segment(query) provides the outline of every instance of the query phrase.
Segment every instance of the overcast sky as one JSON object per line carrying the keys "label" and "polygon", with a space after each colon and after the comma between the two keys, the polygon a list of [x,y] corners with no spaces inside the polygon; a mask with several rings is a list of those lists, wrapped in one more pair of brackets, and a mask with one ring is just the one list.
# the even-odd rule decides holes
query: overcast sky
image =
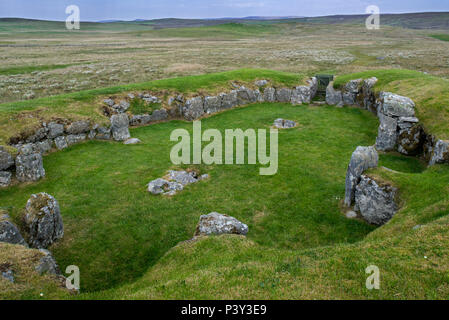
{"label": "overcast sky", "polygon": [[356,0],[0,0],[0,17],[19,17],[62,21],[66,19],[65,8],[69,5],[79,5],[82,21],[94,21],[112,19],[132,20],[137,19],[148,19],[174,17],[181,18],[207,18],[230,17],[259,16],[315,16],[341,14],[360,14],[365,13],[365,8],[370,5],[377,5],[383,13],[393,13],[435,11],[449,11],[449,0]]}

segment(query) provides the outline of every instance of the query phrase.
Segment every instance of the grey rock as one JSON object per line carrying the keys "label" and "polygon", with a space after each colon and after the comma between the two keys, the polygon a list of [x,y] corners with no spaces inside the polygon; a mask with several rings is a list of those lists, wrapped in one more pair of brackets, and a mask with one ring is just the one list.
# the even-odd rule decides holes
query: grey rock
{"label": "grey rock", "polygon": [[196,229],[195,236],[208,235],[233,234],[246,235],[248,232],[248,226],[240,221],[233,217],[215,212],[213,212],[206,215],[201,215],[199,223]]}
{"label": "grey rock", "polygon": [[124,142],[125,145],[132,145],[141,143],[141,140],[137,138],[131,138],[125,141]]}
{"label": "grey rock", "polygon": [[113,138],[116,141],[124,141],[130,138],[129,127],[129,119],[127,114],[123,113],[122,114],[114,115],[110,118],[111,124],[111,130]]}
{"label": "grey rock", "polygon": [[99,127],[97,130],[97,132],[96,139],[101,140],[110,140],[111,138],[111,129],[104,127]]}
{"label": "grey rock", "polygon": [[29,237],[29,246],[35,248],[46,248],[53,243],[63,237],[64,233],[62,218],[60,212],[59,204],[54,197],[46,193],[41,193],[37,194],[33,194],[27,203],[24,218]]}
{"label": "grey rock", "polygon": [[90,130],[90,122],[88,121],[76,121],[67,126],[66,131],[68,134],[72,135],[76,135],[84,133],[88,133]]}
{"label": "grey rock", "polygon": [[178,171],[170,170],[169,173],[169,179],[181,184],[185,186],[189,184],[194,183],[198,181],[195,173],[189,173],[185,171]]}
{"label": "grey rock", "polygon": [[364,107],[365,109],[375,113],[377,112],[375,105],[376,99],[374,89],[374,87],[378,80],[376,77],[372,77],[363,81],[361,89],[359,94],[357,98],[358,102],[358,104]]}
{"label": "grey rock", "polygon": [[190,121],[195,120],[203,116],[204,112],[204,105],[203,98],[201,97],[195,97],[193,98],[188,100],[183,108],[183,115],[185,119]]}
{"label": "grey rock", "polygon": [[9,168],[14,165],[14,159],[10,153],[2,146],[0,146],[0,170],[5,170]]}
{"label": "grey rock", "polygon": [[397,141],[397,119],[390,117],[382,115],[384,114],[379,114],[380,125],[378,129],[378,135],[376,139],[376,149],[384,151],[391,151],[395,149]]}
{"label": "grey rock", "polygon": [[26,243],[20,232],[16,226],[10,221],[10,217],[6,214],[0,214],[0,242],[4,242],[14,244],[26,245]]}
{"label": "grey rock", "polygon": [[133,115],[130,119],[130,125],[133,126],[144,125],[149,123],[152,119],[152,118],[150,115],[146,114],[142,115]]}
{"label": "grey rock", "polygon": [[45,176],[45,171],[43,167],[43,163],[42,154],[33,152],[32,147],[33,146],[27,145],[23,147],[16,158],[16,175],[18,180],[22,182],[31,181],[37,181]]}
{"label": "grey rock", "polygon": [[439,140],[438,140],[435,145],[430,162],[429,163],[430,166],[437,164],[444,163],[449,163],[449,141]]}
{"label": "grey rock", "polygon": [[218,96],[206,96],[204,100],[204,109],[207,114],[211,114],[219,112],[222,108],[221,102],[222,98],[223,97]]}
{"label": "grey rock", "polygon": [[30,136],[26,139],[27,144],[28,143],[34,143],[36,142],[47,138],[48,130],[48,128],[44,127],[40,128],[32,135]]}
{"label": "grey rock", "polygon": [[288,88],[278,88],[280,89],[276,89],[276,101],[278,102],[282,102],[287,103],[291,101],[292,91],[294,91]]}
{"label": "grey rock", "polygon": [[243,105],[256,102],[257,100],[257,98],[253,90],[247,88],[243,86],[237,90],[237,104],[239,105]]}
{"label": "grey rock", "polygon": [[6,171],[0,171],[0,187],[7,187],[11,184],[11,180],[12,174],[10,172]]}
{"label": "grey rock", "polygon": [[263,87],[267,85],[268,83],[268,81],[263,79],[264,80],[259,80],[255,81],[255,85],[259,87]]}
{"label": "grey rock", "polygon": [[161,178],[159,178],[152,181],[148,184],[148,191],[153,194],[155,194],[155,195],[164,193],[167,190],[165,190],[168,186],[169,185],[169,181],[166,180]]}
{"label": "grey rock", "polygon": [[66,139],[67,141],[68,146],[70,146],[81,142],[85,140],[86,140],[86,134],[79,134],[75,135],[67,135]]}
{"label": "grey rock", "polygon": [[269,102],[275,102],[276,100],[276,89],[271,87],[268,87],[264,89],[263,97],[264,101]]}
{"label": "grey rock", "polygon": [[342,95],[343,99],[343,103],[346,105],[356,105],[357,103],[357,97],[361,89],[361,85],[363,81],[362,79],[359,79],[355,80],[350,80],[343,88]]}
{"label": "grey rock", "polygon": [[48,135],[47,135],[49,139],[53,139],[59,136],[63,135],[64,131],[64,126],[65,125],[54,122],[50,122],[48,125],[48,129],[49,129]]}
{"label": "grey rock", "polygon": [[46,274],[57,275],[61,275],[60,269],[59,268],[54,258],[51,253],[47,250],[43,249],[38,250],[43,254],[39,261],[35,267],[36,272],[40,274],[41,275]]}
{"label": "grey rock", "polygon": [[111,107],[118,113],[122,113],[126,112],[129,108],[130,107],[130,103],[124,100],[121,100],[119,104],[115,104]]}
{"label": "grey rock", "polygon": [[135,95],[131,93],[130,92],[127,96],[128,98],[132,100],[135,99]]}
{"label": "grey rock", "polygon": [[312,77],[311,79],[307,80],[308,85],[310,92],[310,102],[316,96],[318,89],[318,81],[316,77]]}
{"label": "grey rock", "polygon": [[274,127],[281,129],[292,128],[297,126],[297,124],[295,121],[279,118],[274,121]]}
{"label": "grey rock", "polygon": [[97,133],[96,130],[90,130],[87,136],[87,138],[91,140],[94,139],[95,139]]}
{"label": "grey rock", "polygon": [[353,153],[347,170],[345,186],[345,195],[344,204],[349,207],[353,203],[355,191],[355,188],[359,181],[361,176],[366,169],[377,167],[378,163],[378,154],[374,147],[365,147],[359,146]]}
{"label": "grey rock", "polygon": [[68,144],[65,136],[59,136],[53,140],[55,144],[57,149],[61,150],[67,148],[68,146]]}
{"label": "grey rock", "polygon": [[296,104],[309,103],[311,102],[312,94],[310,87],[304,86],[299,86],[292,90],[291,101],[292,104]]}
{"label": "grey rock", "polygon": [[369,223],[377,225],[383,225],[391,219],[397,211],[396,196],[397,192],[397,188],[392,187],[391,185],[378,183],[373,179],[365,175],[362,175],[359,183],[356,187],[355,194],[355,200],[356,206],[360,212],[361,216]]}
{"label": "grey rock", "polygon": [[326,102],[328,105],[335,106],[339,106],[339,107],[343,106],[343,99],[342,92],[338,90],[335,90],[333,86],[333,82],[330,82],[327,88],[326,89]]}
{"label": "grey rock", "polygon": [[349,219],[353,219],[357,217],[357,213],[356,212],[351,210],[352,211],[348,211],[345,216]]}
{"label": "grey rock", "polygon": [[402,96],[388,92],[382,92],[379,97],[379,112],[380,112],[387,116],[394,117],[414,117],[415,113],[415,104],[410,98]]}
{"label": "grey rock", "polygon": [[13,271],[9,269],[10,270],[3,271],[1,272],[1,276],[5,279],[12,283],[16,282],[15,281],[14,275]]}
{"label": "grey rock", "polygon": [[220,93],[219,96],[221,99],[221,108],[224,109],[229,109],[234,107],[237,106],[238,102],[237,97],[237,91],[234,90],[229,93]]}
{"label": "grey rock", "polygon": [[168,118],[168,114],[166,110],[164,109],[160,109],[158,110],[154,110],[152,114],[151,115],[151,121],[159,121],[166,120]]}
{"label": "grey rock", "polygon": [[398,125],[399,131],[397,140],[398,148],[397,150],[401,153],[405,155],[416,155],[421,153],[424,140],[423,130],[420,124],[418,119],[413,117],[401,117],[398,121]]}
{"label": "grey rock", "polygon": [[114,106],[115,104],[114,100],[112,99],[107,99],[103,100],[104,103],[110,107]]}
{"label": "grey rock", "polygon": [[51,150],[53,145],[53,141],[50,139],[45,139],[45,140],[37,142],[34,145],[34,150],[39,153],[44,154]]}

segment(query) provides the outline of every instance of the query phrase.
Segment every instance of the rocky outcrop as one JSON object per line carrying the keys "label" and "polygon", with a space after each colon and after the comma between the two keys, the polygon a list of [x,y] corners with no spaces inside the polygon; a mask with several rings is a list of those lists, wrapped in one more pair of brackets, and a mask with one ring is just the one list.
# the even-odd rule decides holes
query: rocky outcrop
{"label": "rocky outcrop", "polygon": [[110,120],[111,122],[111,130],[112,136],[115,141],[124,141],[130,138],[129,127],[129,119],[127,114],[121,113],[123,114],[113,115]]}
{"label": "rocky outcrop", "polygon": [[362,175],[360,181],[356,187],[355,194],[355,209],[360,212],[361,216],[368,222],[375,225],[383,225],[391,219],[397,211],[398,207],[396,198],[398,189],[387,183],[380,183],[366,175]]}
{"label": "rocky outcrop", "polygon": [[435,146],[432,151],[432,155],[429,164],[430,166],[440,163],[449,163],[449,141],[438,140],[435,145]]}
{"label": "rocky outcrop", "polygon": [[14,244],[26,245],[26,243],[20,232],[16,226],[12,223],[8,214],[0,212],[0,242],[4,242]]}
{"label": "rocky outcrop", "polygon": [[55,198],[48,194],[44,193],[40,193],[38,194],[33,194],[27,203],[24,218],[28,234],[28,244],[34,248],[46,248],[53,243],[63,237],[64,232],[62,219],[60,211],[59,205]]}
{"label": "rocky outcrop", "polygon": [[332,105],[340,107],[344,106],[343,105],[343,99],[342,92],[338,90],[335,90],[333,86],[333,82],[330,82],[327,88],[326,89],[326,102],[328,105]]}
{"label": "rocky outcrop", "polygon": [[282,119],[283,118],[279,118],[274,121],[274,125],[273,126],[279,129],[283,129],[296,127],[298,125],[295,121]]}
{"label": "rocky outcrop", "polygon": [[20,148],[19,153],[15,160],[16,166],[16,176],[18,180],[22,182],[31,181],[37,181],[45,176],[45,171],[43,167],[43,162],[41,154],[33,150],[33,146],[31,144],[27,144]]}
{"label": "rocky outcrop", "polygon": [[359,146],[353,153],[347,170],[345,186],[345,196],[344,203],[347,207],[351,206],[354,200],[355,188],[359,182],[360,178],[364,171],[368,169],[377,167],[378,163],[378,154],[374,147],[365,147]]}
{"label": "rocky outcrop", "polygon": [[148,184],[148,191],[151,193],[156,195],[161,194],[169,196],[173,196],[179,191],[183,190],[185,186],[209,178],[208,174],[199,175],[197,172],[193,171],[188,172],[186,171],[180,171],[170,170],[165,177],[156,179],[152,181]]}
{"label": "rocky outcrop", "polygon": [[240,221],[233,217],[215,212],[213,212],[206,215],[202,215],[201,217],[194,236],[229,234],[235,234],[246,235],[248,232],[248,226]]}

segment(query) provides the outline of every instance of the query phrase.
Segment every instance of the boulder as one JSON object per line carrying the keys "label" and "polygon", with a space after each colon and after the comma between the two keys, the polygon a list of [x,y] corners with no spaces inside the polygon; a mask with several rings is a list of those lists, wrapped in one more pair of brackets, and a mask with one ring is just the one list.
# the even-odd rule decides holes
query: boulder
{"label": "boulder", "polygon": [[197,174],[194,172],[180,171],[170,170],[168,174],[169,176],[169,180],[172,180],[185,186],[189,184],[197,182],[198,180]]}
{"label": "boulder", "polygon": [[45,171],[43,167],[43,162],[42,155],[34,151],[31,143],[26,145],[22,146],[16,159],[16,176],[18,180],[22,182],[31,181],[37,181],[45,176]]}
{"label": "boulder", "polygon": [[168,118],[168,114],[166,110],[162,108],[163,109],[154,110],[151,115],[151,121],[159,121],[166,120]]}
{"label": "boulder", "polygon": [[39,250],[42,255],[42,256],[39,261],[36,265],[35,268],[36,272],[40,274],[41,275],[46,274],[57,275],[61,275],[60,269],[59,268],[54,258],[51,253],[47,250],[43,249],[39,249]]}
{"label": "boulder", "polygon": [[200,220],[195,232],[194,236],[210,235],[231,234],[235,234],[246,235],[248,232],[248,226],[233,217],[215,212],[213,212],[206,215],[201,215]]}
{"label": "boulder", "polygon": [[360,88],[363,81],[362,79],[358,79],[356,80],[350,80],[343,88],[342,93],[343,103],[346,105],[356,105],[357,103],[357,97],[360,91]]}
{"label": "boulder", "polygon": [[39,153],[44,154],[51,150],[53,145],[53,141],[50,139],[46,139],[35,143],[33,147],[34,150]]}
{"label": "boulder", "polygon": [[278,102],[282,102],[286,103],[291,102],[291,98],[293,90],[288,88],[279,88],[281,89],[277,89],[275,94],[277,103]]}
{"label": "boulder", "polygon": [[312,79],[307,80],[307,82],[310,92],[310,102],[316,96],[318,89],[318,79],[315,77],[310,78]]}
{"label": "boulder", "polygon": [[239,105],[243,105],[256,102],[257,101],[257,97],[254,91],[243,86],[241,86],[237,91],[237,104]]}
{"label": "boulder", "polygon": [[49,129],[45,127],[41,127],[32,135],[26,138],[26,142],[29,143],[34,143],[36,142],[47,138],[48,130]]}
{"label": "boulder", "polygon": [[8,169],[14,165],[14,159],[10,153],[2,146],[0,146],[0,170],[4,170]]}
{"label": "boulder", "polygon": [[379,114],[380,125],[378,129],[378,135],[376,139],[376,149],[384,151],[391,151],[395,149],[397,141],[397,129],[398,125],[396,119],[382,114]]}
{"label": "boulder", "polygon": [[68,134],[72,135],[76,135],[86,133],[90,131],[90,122],[88,121],[76,121],[67,126],[66,131]]}
{"label": "boulder", "polygon": [[299,86],[292,90],[291,101],[291,103],[294,104],[311,103],[312,93],[310,88],[306,86]]}
{"label": "boulder", "polygon": [[68,147],[69,146],[70,146],[81,142],[85,140],[86,140],[86,134],[79,134],[75,135],[67,135],[66,139]]}
{"label": "boulder", "polygon": [[347,170],[345,186],[345,195],[344,204],[348,207],[352,205],[354,198],[355,188],[359,181],[361,176],[366,169],[377,167],[378,163],[378,154],[374,147],[365,147],[359,146],[353,153]]}
{"label": "boulder", "polygon": [[326,89],[326,102],[328,105],[342,107],[343,105],[343,101],[342,92],[338,90],[335,90],[333,86],[333,82],[332,83],[331,81]]}
{"label": "boulder", "polygon": [[276,100],[276,89],[271,87],[268,87],[264,89],[263,98],[264,101],[269,102],[275,102]]}
{"label": "boulder", "polygon": [[168,185],[169,182],[167,180],[160,178],[159,178],[152,181],[148,184],[148,191],[153,194],[155,194],[155,195],[164,193],[166,191],[165,189]]}
{"label": "boulder", "polygon": [[151,115],[145,114],[143,115],[135,115],[131,116],[130,121],[130,125],[133,126],[144,125],[149,123],[152,119]]}
{"label": "boulder", "polygon": [[357,100],[358,104],[364,107],[365,109],[375,113],[377,112],[376,107],[376,99],[374,89],[375,84],[379,81],[376,77],[373,77],[365,80],[363,80],[361,89],[359,95],[357,96]]}
{"label": "boulder", "polygon": [[123,100],[118,104],[114,104],[112,107],[112,109],[118,113],[122,113],[126,112],[129,108],[130,107],[130,103],[124,100]]}
{"label": "boulder", "polygon": [[68,146],[67,140],[65,136],[59,136],[53,140],[57,149],[61,150],[67,148]]}
{"label": "boulder", "polygon": [[391,219],[397,211],[398,207],[396,201],[397,188],[385,183],[379,183],[373,179],[365,175],[362,175],[359,183],[356,187],[355,194],[355,206],[365,220],[369,223],[376,225],[383,225]]}
{"label": "boulder", "polygon": [[402,96],[388,92],[382,92],[379,97],[379,112],[387,116],[392,117],[415,117],[415,104],[410,98]]}
{"label": "boulder", "polygon": [[221,103],[222,98],[219,96],[206,96],[204,100],[204,109],[207,114],[211,114],[219,112],[221,109],[222,108]]}
{"label": "boulder", "polygon": [[4,242],[14,244],[26,245],[26,243],[20,232],[16,226],[10,221],[10,219],[9,215],[0,212],[0,242]]}
{"label": "boulder", "polygon": [[124,142],[125,145],[132,145],[141,143],[141,140],[137,138],[131,138],[125,141]]}
{"label": "boulder", "polygon": [[416,155],[421,153],[424,140],[423,134],[423,130],[420,124],[418,119],[414,117],[401,117],[398,121],[398,129],[399,129],[397,142],[398,146],[398,151],[405,155]]}
{"label": "boulder", "polygon": [[220,93],[219,96],[221,99],[221,108],[224,109],[229,109],[234,107],[237,106],[238,103],[237,98],[237,92],[238,91],[234,90],[229,93]]}
{"label": "boulder", "polygon": [[183,108],[183,115],[185,119],[190,121],[195,120],[203,116],[204,112],[204,105],[203,98],[201,97],[195,97],[188,100],[187,101]]}
{"label": "boulder", "polygon": [[6,171],[0,171],[0,187],[8,187],[11,183],[12,174],[10,172]]}
{"label": "boulder", "polygon": [[255,81],[255,85],[258,87],[263,87],[267,85],[268,83],[268,81],[263,79],[264,80],[259,80]]}
{"label": "boulder", "polygon": [[295,121],[279,118],[274,121],[274,127],[281,129],[292,128],[297,126],[297,124]]}
{"label": "boulder", "polygon": [[53,139],[59,136],[63,135],[64,131],[64,126],[65,125],[54,122],[50,122],[47,127],[49,131],[47,135],[49,139]]}
{"label": "boulder", "polygon": [[114,115],[110,118],[111,124],[111,130],[113,138],[116,141],[124,141],[130,138],[129,127],[129,119],[127,114],[123,113],[122,114]]}
{"label": "boulder", "polygon": [[37,194],[33,194],[27,203],[25,211],[24,220],[28,233],[28,242],[31,248],[46,248],[57,240],[62,238],[64,234],[63,224],[61,215],[59,205],[55,198],[48,194],[44,193]]}
{"label": "boulder", "polygon": [[113,99],[106,99],[102,101],[108,106],[111,107],[115,105],[115,103]]}
{"label": "boulder", "polygon": [[433,165],[441,163],[449,163],[449,141],[439,140],[438,140],[435,145],[429,165]]}

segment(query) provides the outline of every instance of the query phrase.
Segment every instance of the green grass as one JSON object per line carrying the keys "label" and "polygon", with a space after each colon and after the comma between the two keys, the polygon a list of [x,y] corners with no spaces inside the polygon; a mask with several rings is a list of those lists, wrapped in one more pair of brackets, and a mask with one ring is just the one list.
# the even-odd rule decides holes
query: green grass
{"label": "green grass", "polygon": [[430,37],[443,41],[449,41],[449,34],[432,34],[434,35],[430,35]]}
{"label": "green grass", "polygon": [[132,130],[132,135],[142,140],[144,144],[132,146],[109,142],[88,142],[45,157],[46,178],[34,184],[17,186],[0,191],[3,206],[12,207],[11,214],[17,221],[28,197],[33,193],[45,191],[56,197],[60,203],[65,227],[65,240],[51,249],[63,269],[69,264],[79,265],[82,275],[82,285],[85,291],[90,291],[111,288],[137,280],[171,248],[181,241],[191,238],[200,215],[214,211],[230,214],[247,223],[250,229],[248,237],[262,247],[295,250],[360,241],[374,228],[364,223],[347,219],[340,213],[339,205],[344,193],[344,178],[348,159],[357,145],[372,145],[375,140],[377,121],[369,112],[351,108],[337,110],[331,107],[317,108],[284,104],[260,104],[231,110],[202,121],[203,129],[216,128],[223,132],[228,128],[269,128],[275,118],[282,117],[299,121],[300,127],[280,132],[279,173],[273,176],[260,176],[258,165],[234,165],[200,166],[201,171],[209,173],[211,178],[188,187],[173,198],[153,196],[146,191],[146,183],[163,175],[172,165],[168,156],[173,143],[169,141],[170,132],[177,127],[191,130],[191,123],[173,121]]}

